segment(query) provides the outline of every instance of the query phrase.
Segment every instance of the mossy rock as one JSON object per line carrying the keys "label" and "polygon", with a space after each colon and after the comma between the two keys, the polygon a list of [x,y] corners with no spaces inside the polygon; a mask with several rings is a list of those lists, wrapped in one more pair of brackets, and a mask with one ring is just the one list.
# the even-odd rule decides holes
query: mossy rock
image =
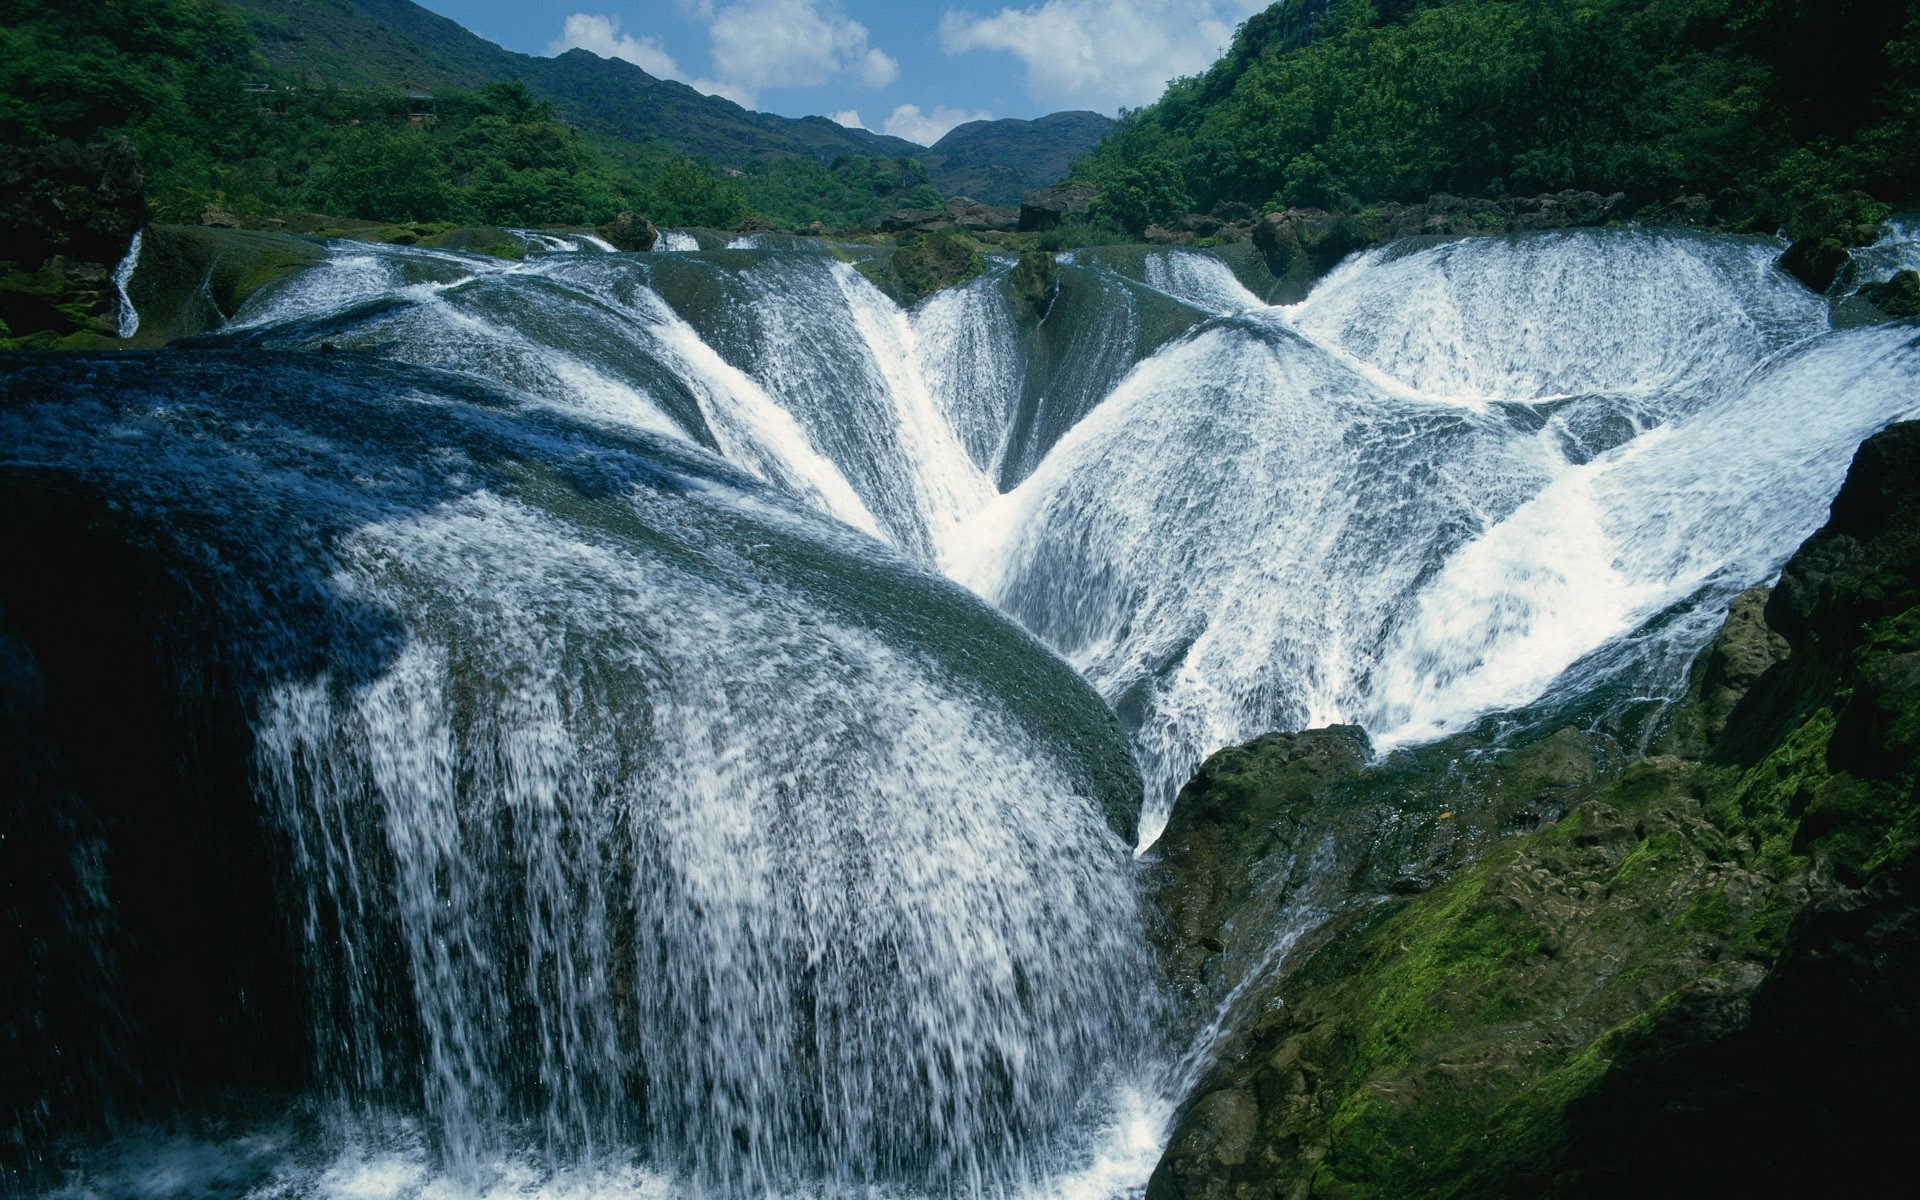
{"label": "mossy rock", "polygon": [[911,306],[935,292],[967,282],[985,272],[989,265],[970,239],[955,233],[939,232],[923,236],[904,235],[890,255],[878,257],[856,268],[903,306]]}
{"label": "mossy rock", "polygon": [[113,344],[117,325],[118,297],[105,264],[71,263],[57,257],[38,270],[23,270],[10,263],[0,264],[0,349],[88,348]]}
{"label": "mossy rock", "polygon": [[1905,269],[1886,281],[1861,287],[1857,294],[1891,317],[1898,318],[1920,316],[1920,271]]}
{"label": "mossy rock", "polygon": [[525,243],[503,228],[495,226],[465,226],[437,231],[424,239],[420,244],[441,248],[456,249],[511,260],[523,259],[527,253]]}
{"label": "mossy rock", "polygon": [[129,284],[129,292],[142,319],[135,344],[150,345],[218,328],[260,289],[324,259],[324,247],[309,239],[282,233],[175,225],[150,225],[143,238],[141,256]]}
{"label": "mossy rock", "polygon": [[1053,254],[1044,250],[1032,249],[1023,252],[1011,273],[1010,282],[1016,302],[1037,319],[1044,319],[1057,293],[1058,285],[1058,267]]}
{"label": "mossy rock", "polygon": [[1840,271],[1850,260],[1850,254],[1845,244],[1831,236],[1818,235],[1799,238],[1791,244],[1778,261],[1779,266],[1815,292],[1824,293],[1832,286]]}

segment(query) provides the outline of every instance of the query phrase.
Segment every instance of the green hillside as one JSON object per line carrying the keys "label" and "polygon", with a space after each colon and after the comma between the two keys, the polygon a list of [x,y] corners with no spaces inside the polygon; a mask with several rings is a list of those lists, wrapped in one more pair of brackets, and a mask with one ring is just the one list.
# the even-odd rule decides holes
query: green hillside
{"label": "green hillside", "polygon": [[987,204],[1017,206],[1024,190],[1047,185],[1065,177],[1073,161],[1091,151],[1114,127],[1113,119],[1088,111],[1067,111],[1030,120],[1010,119],[971,122],[955,127],[918,158],[926,164],[934,182],[947,196],[967,196]]}
{"label": "green hillside", "polygon": [[1655,199],[1757,184],[1789,199],[1856,187],[1893,201],[1912,198],[1920,178],[1920,3],[1903,0],[1471,0],[1285,0],[1245,23],[1227,54],[1204,74],[1176,81],[1078,168],[1082,176],[1107,185],[1106,215],[1131,227],[1232,199],[1267,207],[1421,200],[1434,192],[1499,197],[1577,188]]}
{"label": "green hillside", "polygon": [[821,117],[795,119],[749,111],[725,99],[705,95],[678,81],[657,79],[631,63],[576,50],[551,58],[513,53],[483,39],[450,20],[404,0],[226,0],[245,15],[268,61],[296,76],[353,87],[411,83],[471,88],[486,82],[520,78],[535,97],[555,103],[560,116],[592,133],[739,168],[772,155],[798,155],[828,162],[841,155],[893,157],[918,154],[921,148],[904,140],[843,127]]}
{"label": "green hillside", "polygon": [[228,0],[248,21],[261,56],[284,76],[318,85],[351,88],[393,86],[407,81],[426,87],[475,88],[505,75],[470,63],[461,64],[428,50],[386,24],[372,19],[349,0]]}

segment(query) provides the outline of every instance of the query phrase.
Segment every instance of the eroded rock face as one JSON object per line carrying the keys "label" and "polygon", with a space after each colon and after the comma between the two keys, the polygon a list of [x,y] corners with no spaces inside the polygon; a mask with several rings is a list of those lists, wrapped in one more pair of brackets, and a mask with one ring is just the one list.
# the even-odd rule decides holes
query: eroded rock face
{"label": "eroded rock face", "polygon": [[[1150,1200],[1268,1196],[1608,1196],[1628,1193],[1889,1194],[1903,1185],[1884,1148],[1903,1137],[1904,1109],[1884,1103],[1920,1065],[1920,823],[1914,787],[1920,738],[1920,425],[1893,427],[1862,447],[1827,526],[1801,547],[1774,592],[1740,596],[1721,635],[1696,664],[1691,693],[1652,755],[1619,771],[1548,752],[1537,780],[1490,801],[1483,781],[1547,745],[1496,752],[1425,781],[1430,797],[1454,796],[1453,819],[1510,834],[1494,815],[1544,780],[1564,809],[1538,828],[1432,856],[1432,886],[1409,897],[1381,885],[1378,865],[1343,870],[1333,916],[1246,988],[1213,1066],[1192,1094],[1147,1192]],[[1379,846],[1400,870],[1423,802],[1419,791],[1363,762],[1352,732],[1330,730],[1262,739],[1210,759],[1190,806],[1184,794],[1161,852],[1163,954],[1196,1002],[1221,995],[1199,939],[1251,947],[1275,935],[1261,881],[1276,853],[1345,798],[1371,794]]]}

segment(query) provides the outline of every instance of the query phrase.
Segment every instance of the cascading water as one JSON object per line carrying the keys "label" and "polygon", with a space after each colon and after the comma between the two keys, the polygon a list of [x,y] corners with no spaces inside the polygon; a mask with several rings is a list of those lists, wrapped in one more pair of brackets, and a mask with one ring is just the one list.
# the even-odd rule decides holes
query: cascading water
{"label": "cascading water", "polygon": [[1070,672],[971,598],[833,523],[786,509],[777,496],[676,438],[621,437],[405,368],[249,352],[175,354],[166,362],[11,363],[1,407],[10,479],[60,479],[105,498],[134,541],[157,548],[229,650],[219,661],[251,724],[254,789],[286,854],[282,882],[309,976],[318,1075],[353,1109],[420,1106],[453,1176],[482,1179],[491,1158],[523,1137],[565,1156],[640,1154],[684,1190],[722,1195],[881,1187],[986,1195],[1085,1153],[1074,1127],[1130,1081],[1150,1004],[1125,842],[1115,834],[1139,787],[1111,718]]}
{"label": "cascading water", "polygon": [[[335,244],[326,261],[266,290],[157,384],[96,363],[76,405],[10,402],[9,470],[60,471],[151,519],[236,631],[223,655],[249,705],[252,772],[280,843],[313,992],[315,1054],[357,1129],[399,1112],[399,1142],[355,1142],[281,1190],[330,1195],[391,1167],[403,1196],[489,1177],[508,1190],[547,1187],[509,1149],[538,1142],[603,1188],[640,1195],[1136,1195],[1179,1079],[1143,1066],[1154,1007],[1124,852],[1099,816],[1139,787],[1098,706],[1064,668],[910,565],[940,566],[1061,653],[1119,716],[1144,776],[1143,842],[1204,754],[1270,729],[1358,722],[1381,749],[1442,736],[1502,710],[1524,721],[1607,720],[1672,694],[1733,593],[1766,580],[1820,518],[1859,439],[1920,409],[1920,354],[1911,324],[1831,332],[1825,304],[1772,267],[1781,246],[1765,240],[1616,229],[1389,248],[1350,259],[1293,308],[1263,307],[1220,260],[1192,249],[1115,247],[1061,255],[1058,288],[1037,311],[1012,293],[1007,263],[903,312],[850,266],[806,239],[756,234],[710,252],[669,231],[648,256],[544,244],[517,263],[453,251]],[[1331,904],[1303,877],[1300,922]]]}
{"label": "cascading water", "polygon": [[[1114,704],[1134,734],[1150,790],[1142,834],[1150,841],[1178,789],[1206,753],[1269,729],[1359,722],[1382,748],[1447,734],[1487,712],[1529,703],[1578,661],[1676,604],[1713,613],[1738,589],[1766,580],[1818,520],[1856,442],[1883,423],[1917,411],[1911,335],[1896,328],[1830,336],[1823,304],[1771,267],[1774,243],[1628,231],[1466,241],[1409,253],[1390,250],[1349,262],[1293,311],[1262,310],[1213,322],[1141,365],[1027,480],[977,518],[970,547],[947,568],[1061,650]],[[1711,620],[1663,635],[1679,649],[1636,688],[1670,689]],[[1588,689],[1608,673],[1588,662],[1579,675]]]}
{"label": "cascading water", "polygon": [[[1268,729],[1359,721],[1383,748],[1444,734],[1487,712],[1536,700],[1572,665],[1616,638],[1614,649],[1570,674],[1555,695],[1631,674],[1648,696],[1671,688],[1731,587],[1763,581],[1813,524],[1853,443],[1906,411],[1905,351],[1836,350],[1864,373],[1853,380],[1822,372],[1813,404],[1838,404],[1850,418],[1798,423],[1797,447],[1705,416],[1738,409],[1788,346],[1828,335],[1825,305],[1772,266],[1780,247],[1770,240],[1620,229],[1379,249],[1347,261],[1293,309],[1265,309],[1216,257],[1186,249],[1105,248],[1062,255],[1060,290],[1044,320],[1022,325],[1001,269],[901,314],[842,263],[796,248],[688,255],[639,277],[614,259],[546,260],[489,274],[515,293],[544,280],[611,299],[629,330],[641,308],[671,309],[692,335],[669,371],[681,383],[731,373],[711,395],[751,395],[733,440],[693,434],[764,477],[948,570],[1066,654],[1123,715],[1149,780],[1147,838],[1203,754]],[[1647,495],[1575,502],[1582,481],[1613,475],[1610,457],[1653,429],[1697,448],[1651,461],[1726,467],[1752,451],[1749,496],[1774,495],[1782,521],[1740,522],[1753,536],[1738,545],[1721,538],[1701,571],[1644,564],[1616,587],[1611,555],[1654,492],[1702,496],[1703,480],[1651,479]],[[533,389],[568,404],[591,403],[579,375],[608,373],[613,353],[533,335],[575,369]],[[460,339],[384,341],[388,353],[447,366],[460,356]],[[1492,567],[1527,583],[1480,585],[1470,605],[1455,579]],[[1828,465],[1803,487],[1768,481],[1798,458]],[[1524,596],[1533,587],[1568,592],[1549,612]],[[689,371],[696,341],[724,365]],[[1675,603],[1654,637],[1627,636]],[[1721,442],[1711,452],[1684,431],[1696,426]],[[1618,505],[1596,526],[1594,503]],[[1897,333],[1860,335],[1891,347]],[[529,386],[493,364],[492,377]]]}

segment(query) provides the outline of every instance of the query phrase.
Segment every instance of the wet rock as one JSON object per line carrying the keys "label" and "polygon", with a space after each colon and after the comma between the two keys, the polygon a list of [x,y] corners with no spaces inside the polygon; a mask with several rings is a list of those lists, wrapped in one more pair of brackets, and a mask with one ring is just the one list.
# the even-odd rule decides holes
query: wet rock
{"label": "wet rock", "polygon": [[1058,294],[1058,267],[1053,253],[1037,249],[1023,252],[1011,275],[1011,285],[1017,301],[1036,319],[1044,319]]}
{"label": "wet rock", "polygon": [[[1242,800],[1288,786],[1306,800],[1283,811],[1300,822],[1372,787],[1376,819],[1452,795],[1455,819],[1488,807],[1487,773],[1503,772],[1512,791],[1541,790],[1565,811],[1460,852],[1432,883],[1412,872],[1369,895],[1379,869],[1343,870],[1325,922],[1252,984],[1228,1020],[1232,1031],[1181,1115],[1147,1192],[1155,1200],[1250,1196],[1613,1195],[1652,1186],[1673,1193],[1880,1194],[1900,1186],[1881,1149],[1903,1137],[1904,1114],[1881,1101],[1920,1065],[1914,997],[1920,989],[1920,424],[1887,429],[1862,447],[1826,525],[1790,561],[1777,588],[1738,597],[1721,634],[1702,655],[1681,714],[1651,756],[1615,773],[1579,754],[1572,730],[1518,752],[1497,747],[1446,772],[1383,774],[1400,756],[1310,778],[1313,755],[1242,746],[1208,762],[1213,777],[1156,869],[1177,880],[1198,870],[1186,855],[1210,856],[1222,956],[1276,932],[1259,883],[1273,810],[1235,811]],[[1406,864],[1408,843],[1384,820],[1367,854]],[[1176,883],[1158,893],[1169,915],[1193,903]],[[1162,952],[1179,963],[1181,926],[1168,922]],[[1337,745],[1332,733],[1294,747]]]}
{"label": "wet rock", "polygon": [[1808,236],[1794,240],[1778,261],[1780,268],[1798,279],[1813,291],[1823,293],[1832,286],[1840,271],[1851,260],[1847,248],[1838,240],[1829,236]]}
{"label": "wet rock", "polygon": [[1887,281],[1862,287],[1857,294],[1871,303],[1890,317],[1899,318],[1920,316],[1920,271],[1907,269],[1899,272]]}
{"label": "wet rock", "polygon": [[141,317],[140,341],[150,345],[216,329],[256,292],[271,283],[324,258],[323,246],[305,238],[284,234],[201,226],[151,225],[143,239],[142,253],[128,288]]}
{"label": "wet rock", "polygon": [[658,230],[650,220],[639,214],[631,211],[621,211],[612,222],[600,228],[599,235],[618,250],[629,252],[646,252],[651,250],[658,240]]}

